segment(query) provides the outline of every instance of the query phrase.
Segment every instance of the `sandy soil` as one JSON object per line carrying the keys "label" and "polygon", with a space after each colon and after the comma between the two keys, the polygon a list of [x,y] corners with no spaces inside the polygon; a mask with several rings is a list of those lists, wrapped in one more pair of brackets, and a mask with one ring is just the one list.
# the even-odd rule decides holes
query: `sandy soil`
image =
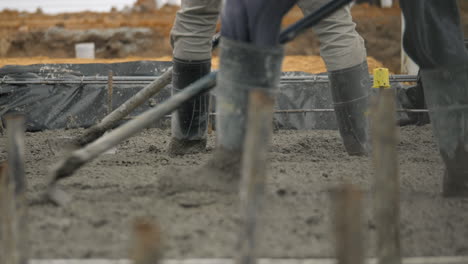
{"label": "sandy soil", "polygon": [[[154,58],[138,57],[133,57],[118,59],[86,59],[64,58],[33,57],[31,58],[0,58],[0,67],[7,65],[23,65],[40,64],[63,63],[79,64],[80,63],[113,63],[144,60],[165,61],[170,61],[173,59],[169,56]],[[300,71],[312,73],[319,73],[326,72],[325,64],[320,56],[286,56],[283,62],[283,71]],[[383,64],[371,57],[368,57],[369,73],[375,68],[382,67]],[[219,64],[219,58],[215,56],[212,61],[213,69],[217,69]]]}
{"label": "sandy soil", "polygon": [[[176,7],[166,6],[159,10],[154,10],[141,4],[142,8],[136,8],[132,10],[122,11],[113,10],[106,13],[98,13],[88,12],[47,15],[40,12],[28,13],[6,10],[0,12],[0,57],[22,57],[45,56],[62,58],[74,56],[74,39],[69,37],[56,39],[48,37],[48,30],[53,27],[66,30],[113,29],[125,27],[134,28],[148,28],[152,30],[153,34],[144,38],[144,44],[137,51],[127,52],[119,52],[118,47],[123,44],[121,49],[125,49],[124,44],[128,44],[128,39],[123,40],[119,34],[106,41],[102,40],[84,39],[88,41],[97,41],[99,51],[97,55],[102,58],[111,58],[132,56],[149,57],[171,56],[169,34],[177,9]],[[368,55],[381,62],[393,72],[398,73],[400,69],[401,35],[401,13],[398,7],[382,9],[372,6],[363,4],[352,7],[353,18],[357,25],[357,30],[366,41]],[[313,32],[309,31],[285,47],[287,55],[298,55],[315,56],[319,55],[319,42]],[[465,34],[468,34],[468,1],[459,1],[461,9],[461,18]],[[300,9],[296,7],[291,10],[283,21],[284,26],[288,25],[303,17]]]}
{"label": "sandy soil", "polygon": [[[106,41],[99,39],[97,49],[101,49],[96,56],[103,58],[111,58],[131,56],[150,57],[171,56],[171,51],[169,35],[177,8],[167,6],[159,10],[147,10],[141,13],[136,11],[99,13],[88,12],[53,15],[46,15],[39,12],[35,13],[21,13],[9,10],[0,12],[0,57],[22,57],[45,56],[61,58],[68,57],[74,57],[74,39],[69,37],[57,38],[50,38],[48,30],[53,27],[68,30],[106,29],[127,27],[134,28],[150,28],[153,32],[152,36],[148,36],[146,44],[136,51],[128,53],[124,52],[117,52],[115,47],[122,44],[118,35]],[[382,9],[366,5],[358,5],[352,8],[354,19],[357,24],[357,29],[365,39],[368,50],[368,55],[380,61],[393,72],[398,72],[400,63],[400,12],[398,8]],[[319,42],[313,32],[309,31],[291,43],[286,46],[286,55],[319,56]],[[302,12],[296,7],[288,13],[283,22],[284,26],[288,25],[303,17]],[[94,41],[90,37],[85,41]]]}
{"label": "sandy soil", "polygon": [[[86,258],[90,257],[117,258],[127,257],[131,234],[131,225],[136,217],[147,217],[160,223],[167,247],[165,257],[225,257],[233,255],[236,240],[238,212],[237,195],[222,195],[214,193],[189,193],[163,197],[157,191],[159,177],[178,169],[190,170],[204,163],[209,157],[213,147],[214,136],[210,136],[208,153],[177,158],[171,158],[164,152],[170,136],[168,130],[150,129],[118,146],[116,154],[106,154],[79,170],[75,176],[62,182],[63,188],[75,198],[65,209],[34,202],[44,189],[48,166],[58,159],[47,144],[48,140],[76,135],[79,130],[53,131],[26,134],[26,164],[30,200],[30,225],[32,258]],[[364,225],[367,236],[366,249],[371,256],[375,248],[375,224],[370,210],[372,199],[369,191],[371,187],[371,171],[369,158],[347,156],[336,131],[279,131],[275,132],[272,148],[265,209],[263,218],[260,255],[266,257],[313,257],[333,255],[332,236],[330,230],[330,189],[345,182],[353,183],[366,191],[366,213]],[[468,199],[445,199],[440,196],[442,167],[429,127],[421,127],[405,127],[401,129],[401,141],[398,146],[401,176],[401,232],[404,256],[439,255],[468,255]],[[5,157],[5,136],[0,137],[0,160]]]}

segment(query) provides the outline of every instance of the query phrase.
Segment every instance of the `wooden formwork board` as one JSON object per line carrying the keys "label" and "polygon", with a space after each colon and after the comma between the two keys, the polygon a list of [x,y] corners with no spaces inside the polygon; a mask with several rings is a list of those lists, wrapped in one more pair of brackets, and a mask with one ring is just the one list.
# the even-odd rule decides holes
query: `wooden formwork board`
{"label": "wooden formwork board", "polygon": [[[28,264],[131,264],[131,260],[123,259],[112,260],[108,259],[44,259],[40,260],[31,260]],[[468,264],[468,256],[454,256],[452,257],[411,257],[403,259],[403,264]],[[315,258],[311,259],[259,259],[258,264],[335,264],[337,260],[330,258]],[[162,264],[234,264],[234,260],[230,259],[168,259],[162,261]],[[366,260],[368,264],[376,264],[377,262],[375,258],[371,258]]]}

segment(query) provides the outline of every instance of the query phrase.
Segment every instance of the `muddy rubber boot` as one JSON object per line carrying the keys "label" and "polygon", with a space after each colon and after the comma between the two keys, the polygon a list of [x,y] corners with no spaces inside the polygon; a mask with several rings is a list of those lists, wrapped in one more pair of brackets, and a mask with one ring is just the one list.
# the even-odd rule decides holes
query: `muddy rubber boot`
{"label": "muddy rubber boot", "polygon": [[221,40],[220,67],[215,91],[216,99],[216,118],[217,146],[210,160],[200,168],[191,172],[179,172],[173,169],[170,174],[160,178],[158,186],[161,194],[168,195],[191,191],[231,193],[237,190],[240,177],[240,166],[242,151],[246,130],[248,99],[249,91],[253,89],[263,89],[271,91],[273,97],[278,87],[281,73],[281,65],[283,57],[283,48],[279,46],[271,48],[260,48],[250,44],[231,40],[224,38]]}
{"label": "muddy rubber boot", "polygon": [[337,121],[340,133],[345,149],[349,155],[367,155],[370,150],[368,130],[368,122],[366,114],[368,110],[368,101],[371,84],[369,76],[367,62],[364,62],[350,68],[329,72],[330,87]]}
{"label": "muddy rubber boot", "polygon": [[[208,110],[209,100],[209,93],[199,96],[182,105],[178,110],[173,113],[171,121],[171,127],[172,137],[168,147],[168,152],[170,156],[199,153],[206,151],[206,136],[209,114]],[[211,60],[197,61],[186,61],[173,58],[172,95],[177,93],[192,83],[209,73],[211,68]]]}
{"label": "muddy rubber boot", "polygon": [[443,195],[446,197],[468,197],[468,65],[461,65],[457,67],[443,68],[427,70],[421,70],[422,81],[427,105],[429,110],[429,114],[435,136],[437,140],[440,152],[445,165],[445,170],[443,178]]}

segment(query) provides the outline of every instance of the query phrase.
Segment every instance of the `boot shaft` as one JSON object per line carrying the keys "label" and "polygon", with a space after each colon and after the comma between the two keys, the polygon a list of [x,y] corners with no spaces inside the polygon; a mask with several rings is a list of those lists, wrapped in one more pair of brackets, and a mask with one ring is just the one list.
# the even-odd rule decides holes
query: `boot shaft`
{"label": "boot shaft", "polygon": [[245,135],[247,116],[248,96],[250,91],[256,89],[263,89],[274,95],[278,87],[281,75],[281,66],[283,58],[283,48],[279,46],[277,47],[262,48],[251,44],[230,40],[224,37],[221,41],[220,66],[215,92],[216,98],[216,106],[217,146],[230,151],[241,151]]}
{"label": "boot shaft", "polygon": [[[209,94],[203,94],[183,104],[178,110],[173,113],[171,121],[171,129],[173,138],[185,141],[204,140],[206,136],[209,115],[208,111],[209,99]],[[173,65],[172,94],[175,94],[189,85],[207,74],[211,71],[211,60],[197,61],[185,61],[174,58]]]}
{"label": "boot shaft", "polygon": [[429,112],[434,134],[437,140],[439,150],[445,165],[445,171],[443,181],[443,194],[446,196],[468,196],[468,64],[449,67],[420,70],[425,97]]}
{"label": "boot shaft", "polygon": [[371,84],[369,76],[367,62],[362,62],[361,64],[345,69],[329,72],[330,87],[331,91],[334,108],[341,137],[342,137],[344,146],[349,155],[367,155],[370,150],[367,113],[369,104],[368,100]]}

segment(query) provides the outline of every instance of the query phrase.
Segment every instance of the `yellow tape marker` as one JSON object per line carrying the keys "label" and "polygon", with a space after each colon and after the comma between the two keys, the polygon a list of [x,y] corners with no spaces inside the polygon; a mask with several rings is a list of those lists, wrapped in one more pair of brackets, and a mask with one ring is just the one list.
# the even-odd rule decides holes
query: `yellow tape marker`
{"label": "yellow tape marker", "polygon": [[375,68],[373,72],[374,81],[373,82],[373,88],[390,88],[389,74],[389,70],[386,68]]}

